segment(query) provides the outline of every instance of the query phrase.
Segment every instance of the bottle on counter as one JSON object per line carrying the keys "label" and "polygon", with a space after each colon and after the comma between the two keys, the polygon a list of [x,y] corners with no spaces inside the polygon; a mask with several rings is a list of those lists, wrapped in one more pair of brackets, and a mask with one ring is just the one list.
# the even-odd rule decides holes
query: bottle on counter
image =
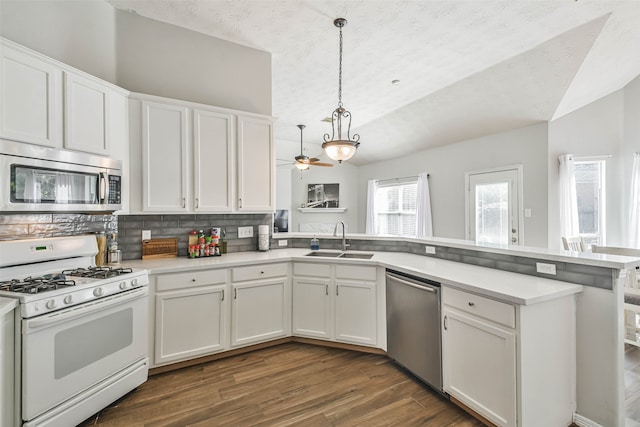
{"label": "bottle on counter", "polygon": [[95,257],[95,262],[96,266],[102,266],[106,264],[106,243],[107,239],[104,231],[100,232],[97,232],[96,235],[97,242],[98,252]]}
{"label": "bottle on counter", "polygon": [[221,229],[221,233],[220,250],[221,254],[226,254],[227,252],[227,248],[226,233],[225,229]]}
{"label": "bottle on counter", "polygon": [[313,239],[311,239],[310,247],[312,251],[318,250],[320,249],[320,245],[319,238],[318,240],[315,234]]}
{"label": "bottle on counter", "polygon": [[188,243],[188,254],[189,258],[193,258],[197,257],[198,238],[197,231],[193,230],[189,232]]}
{"label": "bottle on counter", "polygon": [[108,254],[108,264],[119,264],[121,261],[121,252],[118,248],[117,235],[116,233],[112,233],[111,238],[111,243],[109,247]]}

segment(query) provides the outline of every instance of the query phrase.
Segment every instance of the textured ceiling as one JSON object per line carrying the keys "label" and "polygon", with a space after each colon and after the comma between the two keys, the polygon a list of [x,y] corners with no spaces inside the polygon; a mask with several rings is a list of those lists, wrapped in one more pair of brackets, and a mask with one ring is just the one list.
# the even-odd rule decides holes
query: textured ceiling
{"label": "textured ceiling", "polygon": [[320,122],[338,106],[338,31],[333,25],[334,18],[343,17],[349,21],[344,29],[343,104],[353,115],[353,130],[361,135],[361,146],[351,163],[363,164],[424,149],[560,117],[623,87],[640,73],[640,1],[566,0],[436,1],[414,0],[106,0],[117,8],[135,10],[137,14],[273,53],[273,115],[277,117],[276,136],[279,157],[293,157],[299,150],[299,123],[305,124],[305,150],[307,155],[318,155],[323,133],[331,133],[330,124]]}

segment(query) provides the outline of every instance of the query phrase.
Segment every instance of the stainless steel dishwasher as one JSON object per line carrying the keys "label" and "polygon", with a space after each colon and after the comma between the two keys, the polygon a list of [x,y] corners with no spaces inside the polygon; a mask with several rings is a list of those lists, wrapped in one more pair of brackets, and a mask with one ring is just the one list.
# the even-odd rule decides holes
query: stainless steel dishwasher
{"label": "stainless steel dishwasher", "polygon": [[440,284],[432,281],[387,269],[386,278],[387,353],[391,358],[433,388],[442,393],[441,344],[440,317]]}

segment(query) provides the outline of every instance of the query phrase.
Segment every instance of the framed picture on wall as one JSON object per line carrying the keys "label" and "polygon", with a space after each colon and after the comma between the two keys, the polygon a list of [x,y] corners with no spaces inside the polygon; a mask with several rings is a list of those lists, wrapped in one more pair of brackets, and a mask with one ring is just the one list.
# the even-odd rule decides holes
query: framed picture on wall
{"label": "framed picture on wall", "polygon": [[332,184],[308,184],[307,191],[307,201],[305,207],[310,208],[316,208],[320,209],[325,208],[339,208],[339,183],[334,183]]}

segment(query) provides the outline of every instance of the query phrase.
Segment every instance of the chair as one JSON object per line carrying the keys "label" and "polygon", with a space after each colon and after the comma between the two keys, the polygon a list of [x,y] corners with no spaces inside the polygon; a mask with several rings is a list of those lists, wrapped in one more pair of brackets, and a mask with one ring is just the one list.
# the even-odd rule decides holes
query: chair
{"label": "chair", "polygon": [[563,246],[565,250],[584,252],[585,250],[585,246],[583,241],[581,237],[562,237]]}
{"label": "chair", "polygon": [[[624,286],[624,323],[625,341],[626,343],[635,345],[640,347],[640,285],[638,278],[636,269],[631,269],[627,271],[627,275]],[[598,246],[594,244],[592,247],[592,253],[599,253],[640,258],[640,249]]]}

